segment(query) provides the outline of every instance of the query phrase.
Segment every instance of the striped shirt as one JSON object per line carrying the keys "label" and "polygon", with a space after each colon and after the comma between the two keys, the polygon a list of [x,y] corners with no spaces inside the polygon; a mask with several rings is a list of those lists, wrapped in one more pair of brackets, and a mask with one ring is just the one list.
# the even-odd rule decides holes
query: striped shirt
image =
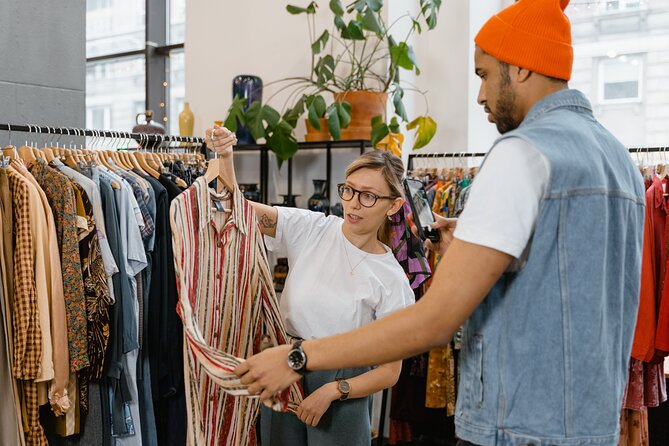
{"label": "striped shirt", "polygon": [[[171,204],[171,222],[177,282],[179,296],[178,311],[184,323],[185,343],[185,379],[188,417],[188,445],[256,445],[255,425],[260,400],[247,397],[248,393],[233,372],[235,366],[243,359],[259,352],[263,336],[268,336],[273,346],[288,342],[280,314],[266,255],[255,213],[238,189],[232,194],[233,208],[227,222],[222,221],[222,215],[212,211],[212,197],[205,178],[201,176]],[[301,392],[298,387],[292,387],[282,394],[274,410],[294,409],[301,400]]]}

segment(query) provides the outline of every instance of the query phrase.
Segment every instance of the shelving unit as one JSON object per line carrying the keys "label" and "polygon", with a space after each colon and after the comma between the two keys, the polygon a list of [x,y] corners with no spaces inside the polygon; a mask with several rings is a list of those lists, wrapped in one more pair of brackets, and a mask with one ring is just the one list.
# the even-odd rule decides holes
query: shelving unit
{"label": "shelving unit", "polygon": [[[371,148],[371,143],[367,140],[353,140],[341,141],[305,142],[298,143],[298,151],[296,157],[301,152],[307,150],[325,150],[326,158],[326,193],[329,200],[332,174],[332,151],[343,149],[359,149],[360,154],[364,153],[365,149]],[[257,152],[260,154],[259,161],[259,169],[260,173],[259,186],[261,193],[261,201],[265,204],[269,204],[269,193],[268,189],[269,181],[269,154],[270,150],[266,145],[258,144],[249,145],[243,144],[235,146],[235,151],[244,152]],[[287,195],[293,196],[293,157],[286,162],[288,171],[287,182]]]}

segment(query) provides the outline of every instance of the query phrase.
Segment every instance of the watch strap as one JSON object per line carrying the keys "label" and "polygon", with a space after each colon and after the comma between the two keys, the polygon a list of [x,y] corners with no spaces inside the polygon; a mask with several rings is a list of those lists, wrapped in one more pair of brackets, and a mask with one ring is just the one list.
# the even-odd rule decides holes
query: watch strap
{"label": "watch strap", "polygon": [[[339,399],[339,401],[345,401],[348,399],[350,392],[351,388],[349,382],[342,378],[337,378],[337,389],[340,393],[341,395]],[[349,390],[347,392],[343,392],[340,385],[342,381],[346,383],[348,387]]]}

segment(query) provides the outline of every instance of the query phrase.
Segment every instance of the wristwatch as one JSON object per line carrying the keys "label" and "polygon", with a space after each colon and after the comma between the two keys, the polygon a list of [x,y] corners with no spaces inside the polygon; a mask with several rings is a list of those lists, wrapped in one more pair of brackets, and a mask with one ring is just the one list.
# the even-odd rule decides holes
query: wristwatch
{"label": "wristwatch", "polygon": [[307,372],[307,357],[305,352],[301,345],[303,341],[298,339],[293,345],[288,355],[287,362],[290,368],[299,373],[303,375]]}
{"label": "wristwatch", "polygon": [[348,399],[351,389],[351,388],[350,384],[345,380],[341,378],[337,379],[337,388],[340,393],[341,393],[341,397],[339,399],[340,401],[344,401]]}

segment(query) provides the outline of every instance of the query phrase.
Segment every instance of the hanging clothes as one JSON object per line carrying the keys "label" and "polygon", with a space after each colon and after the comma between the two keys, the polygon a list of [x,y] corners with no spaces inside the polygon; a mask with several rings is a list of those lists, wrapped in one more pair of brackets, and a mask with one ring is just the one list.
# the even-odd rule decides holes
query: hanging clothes
{"label": "hanging clothes", "polygon": [[667,266],[667,245],[669,238],[667,227],[667,201],[664,193],[668,180],[654,176],[650,186],[646,192],[646,206],[644,228],[640,300],[631,358],[628,370],[628,379],[624,402],[624,408],[639,410],[643,407],[655,407],[667,400],[666,383],[664,379],[664,362],[659,360],[655,346],[655,339],[658,322],[658,311],[661,303],[669,300],[669,293],[665,296],[663,286],[666,282]]}
{"label": "hanging clothes", "polygon": [[648,423],[648,412],[646,407],[639,410],[624,409],[621,413],[620,432],[620,438],[617,446],[649,446]]}
{"label": "hanging clothes", "polygon": [[184,359],[183,350],[172,346],[183,346],[183,327],[176,310],[178,300],[172,246],[172,233],[169,217],[170,201],[181,193],[180,189],[168,180],[165,183],[148,175],[142,175],[135,169],[134,171],[147,181],[154,188],[156,207],[154,251],[150,274],[150,290],[147,310],[149,322],[147,329],[147,346],[149,358],[151,389],[155,414],[155,421],[159,444],[165,444],[171,441],[177,444],[186,444],[186,403],[184,379]]}
{"label": "hanging clothes", "polygon": [[9,293],[14,291],[12,285],[13,272],[9,269],[13,265],[11,249],[12,249],[13,210],[9,187],[9,181],[5,168],[0,168],[0,232],[3,238],[0,247],[0,281],[0,314],[2,325],[0,335],[0,386],[6,391],[0,403],[0,440],[2,444],[25,445],[25,441],[21,414],[19,389],[12,375],[13,355],[12,304]]}
{"label": "hanging clothes", "polygon": [[78,233],[75,208],[76,204],[74,192],[67,177],[51,169],[44,162],[36,162],[29,169],[47,196],[51,208],[54,214],[61,258],[61,264],[67,316],[68,338],[68,348],[70,356],[70,371],[74,373],[89,365],[88,352],[86,306],[80,256],[78,248]]}
{"label": "hanging clothes", "polygon": [[[232,210],[228,220],[223,222],[223,215],[212,211],[212,199],[206,178],[201,177],[172,203],[170,212],[179,295],[180,316],[186,321],[187,341],[185,345],[188,412],[188,445],[220,444],[245,446],[256,444],[255,423],[259,408],[259,400],[228,395],[219,384],[234,376],[224,363],[210,362],[206,368],[200,350],[204,343],[209,349],[244,358],[259,352],[263,335],[268,336],[273,346],[288,342],[275,297],[263,242],[254,211],[238,189],[232,193]],[[299,404],[302,396],[294,386],[290,390],[294,404]],[[206,357],[215,358],[215,351]]]}
{"label": "hanging clothes", "polygon": [[34,241],[31,236],[30,225],[30,187],[28,181],[16,173],[8,169],[9,188],[13,202],[13,225],[14,229],[13,246],[13,279],[14,289],[10,299],[13,303],[12,314],[14,337],[13,373],[22,392],[22,411],[26,411],[22,421],[27,445],[46,445],[47,441],[42,427],[39,421],[39,414],[37,384],[33,380],[39,377],[42,346],[34,273],[35,254]]}
{"label": "hanging clothes", "polygon": [[[55,415],[60,416],[69,410],[71,403],[67,390],[69,378],[69,363],[67,329],[67,324],[61,266],[59,257],[58,242],[55,222],[46,195],[39,185],[37,181],[21,162],[14,160],[11,164],[12,168],[29,181],[32,186],[33,195],[38,194],[41,209],[35,208],[33,214],[33,236],[37,246],[36,289],[47,287],[40,292],[48,298],[48,304],[43,304],[39,311],[42,318],[44,312],[49,316],[50,330],[48,337],[51,341],[51,355],[42,355],[43,364],[47,356],[51,356],[53,363],[48,367],[53,369],[53,375],[44,376],[39,381],[46,382],[40,388],[40,404],[45,404],[47,396]],[[42,275],[44,282],[41,282],[37,275]],[[48,390],[45,384],[50,381]],[[40,266],[43,271],[39,272]],[[44,375],[45,369],[41,372]]]}

